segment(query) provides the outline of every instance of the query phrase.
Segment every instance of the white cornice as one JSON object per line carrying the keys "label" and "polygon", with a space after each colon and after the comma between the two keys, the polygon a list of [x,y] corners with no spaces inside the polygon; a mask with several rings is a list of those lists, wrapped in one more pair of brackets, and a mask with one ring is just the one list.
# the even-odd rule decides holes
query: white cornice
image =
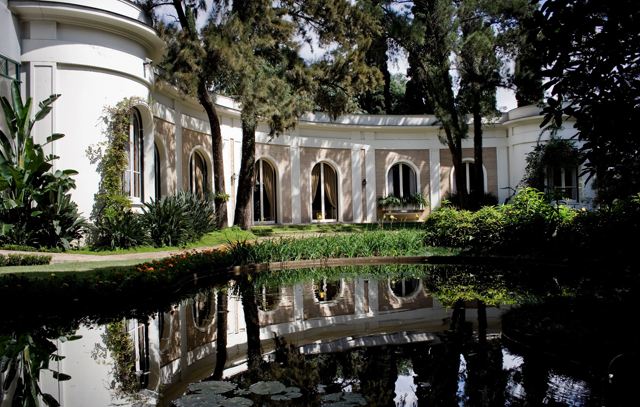
{"label": "white cornice", "polygon": [[164,43],[152,28],[143,22],[131,17],[125,16],[105,10],[96,8],[62,2],[52,2],[21,0],[10,0],[9,5],[12,12],[22,20],[46,20],[87,27],[114,33],[126,37],[143,45],[148,50],[150,59],[157,60],[163,55]]}

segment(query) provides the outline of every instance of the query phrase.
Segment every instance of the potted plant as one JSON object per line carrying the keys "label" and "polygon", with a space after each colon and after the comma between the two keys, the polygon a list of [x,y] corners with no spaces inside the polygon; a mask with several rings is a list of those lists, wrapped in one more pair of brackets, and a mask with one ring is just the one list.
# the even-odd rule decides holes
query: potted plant
{"label": "potted plant", "polygon": [[398,208],[403,205],[402,204],[402,200],[398,197],[394,195],[389,195],[385,197],[380,197],[377,201],[378,207],[384,210],[389,210]]}

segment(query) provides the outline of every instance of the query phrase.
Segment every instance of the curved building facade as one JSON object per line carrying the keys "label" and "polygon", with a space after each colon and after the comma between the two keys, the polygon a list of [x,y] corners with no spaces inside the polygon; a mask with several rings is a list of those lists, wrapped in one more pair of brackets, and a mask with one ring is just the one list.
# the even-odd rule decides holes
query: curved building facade
{"label": "curved building facade", "polygon": [[[100,177],[86,150],[105,140],[103,118],[105,109],[128,97],[138,100],[133,110],[129,152],[130,167],[125,176],[125,187],[135,205],[182,190],[213,191],[213,168],[209,125],[204,112],[197,102],[154,80],[152,63],[162,56],[163,44],[137,6],[125,0],[74,0],[58,1],[0,0],[0,57],[7,67],[0,75],[0,93],[6,96],[11,80],[19,80],[24,94],[38,102],[53,94],[61,94],[51,114],[36,125],[35,138],[40,142],[52,133],[65,133],[66,137],[49,145],[50,152],[61,157],[55,164],[57,168],[73,168],[79,172],[73,197],[86,217],[90,214]],[[433,116],[348,115],[333,120],[322,114],[310,114],[300,119],[295,129],[271,140],[265,127],[259,129],[256,148],[257,176],[253,196],[254,223],[374,222],[386,215],[377,205],[379,198],[391,195],[406,197],[421,194],[428,202],[403,208],[388,208],[386,213],[412,220],[422,219],[448,195],[456,192],[452,184],[453,168],[450,152],[438,139],[441,131]],[[541,135],[539,108],[528,106],[509,111],[484,127],[484,165],[485,191],[494,194],[503,203],[524,176],[526,154],[547,135]],[[235,203],[242,139],[239,109],[232,100],[218,96],[217,103],[222,125],[226,182],[231,206]],[[565,176],[563,171],[562,186],[575,189],[574,201],[587,204],[594,193],[572,173]],[[471,138],[463,142],[465,171],[472,171],[473,146]],[[569,127],[560,134],[568,138],[574,131]]]}

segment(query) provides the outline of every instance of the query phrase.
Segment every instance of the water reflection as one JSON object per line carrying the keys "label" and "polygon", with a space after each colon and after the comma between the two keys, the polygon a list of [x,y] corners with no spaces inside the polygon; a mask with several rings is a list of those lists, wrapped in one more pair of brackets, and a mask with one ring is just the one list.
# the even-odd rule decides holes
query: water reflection
{"label": "water reflection", "polygon": [[[422,265],[385,270],[305,270],[233,281],[227,285],[204,289],[154,314],[123,319],[116,316],[107,324],[79,323],[80,340],[72,342],[45,339],[47,352],[67,356],[55,367],[73,379],[61,382],[49,374],[40,375],[39,386],[64,405],[128,405],[169,406],[182,396],[193,382],[222,379],[233,382],[235,389],[219,397],[252,399],[258,405],[281,405],[270,399],[292,397],[287,405],[359,405],[400,406],[599,405],[605,397],[602,375],[558,369],[557,365],[511,341],[501,340],[501,316],[522,298],[531,297],[531,292],[517,289],[519,284],[497,278],[494,272],[480,279],[479,274],[457,274],[450,270],[436,273]],[[17,376],[3,366],[0,379],[3,390],[0,407],[10,406],[16,391]],[[288,390],[266,396],[249,392],[251,386],[264,381],[278,381]],[[51,331],[47,337],[56,339],[61,333]],[[5,345],[0,351],[10,356]]]}

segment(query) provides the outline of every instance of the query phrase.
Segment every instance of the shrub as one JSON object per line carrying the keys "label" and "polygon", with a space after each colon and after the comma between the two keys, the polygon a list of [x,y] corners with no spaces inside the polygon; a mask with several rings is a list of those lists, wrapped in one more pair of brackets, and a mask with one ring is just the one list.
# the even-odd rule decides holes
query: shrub
{"label": "shrub", "polygon": [[425,232],[425,242],[427,246],[436,246],[457,247],[462,248],[467,247],[470,241],[476,233],[476,226],[473,221],[473,213],[466,210],[459,210],[449,205],[444,205],[435,211],[428,217],[424,223]]}
{"label": "shrub", "polygon": [[215,229],[215,215],[212,200],[200,198],[193,194],[182,192],[174,196],[165,197],[159,200],[145,204],[143,210],[143,219],[151,240],[155,246],[177,246],[199,240],[205,234]]}
{"label": "shrub", "polygon": [[505,223],[503,238],[502,250],[515,250],[520,251],[541,249],[549,246],[550,239],[557,231],[562,219],[558,209],[550,204],[544,194],[536,189],[527,187],[522,189],[511,199],[510,203],[502,207]]}
{"label": "shrub", "polygon": [[494,250],[504,245],[504,231],[506,224],[505,217],[501,207],[491,206],[486,206],[475,213],[472,218],[473,228],[475,232],[472,239],[469,239],[470,247],[475,250]]}
{"label": "shrub", "polygon": [[189,240],[194,241],[198,240],[207,233],[216,229],[216,219],[214,201],[211,197],[201,198],[194,194],[183,192],[177,194],[177,198],[183,202],[188,223],[187,233],[190,235]]}
{"label": "shrub", "polygon": [[148,241],[147,235],[141,215],[132,212],[127,209],[122,211],[110,211],[99,217],[95,225],[91,239],[91,246],[95,249],[108,249],[113,250],[119,248],[129,248],[146,244]]}
{"label": "shrub", "polygon": [[4,255],[0,254],[0,267],[13,266],[43,265],[49,264],[52,257],[48,255],[19,254],[12,254]]}

